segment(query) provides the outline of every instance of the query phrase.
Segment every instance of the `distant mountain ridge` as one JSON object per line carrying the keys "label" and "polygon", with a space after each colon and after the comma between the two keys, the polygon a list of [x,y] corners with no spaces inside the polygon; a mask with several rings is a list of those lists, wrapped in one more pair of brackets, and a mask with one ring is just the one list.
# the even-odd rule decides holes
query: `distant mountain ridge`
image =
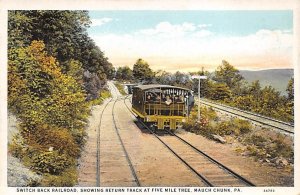
{"label": "distant mountain ridge", "polygon": [[240,70],[241,75],[244,77],[246,81],[250,83],[256,80],[259,80],[262,87],[269,86],[269,85],[273,87],[277,90],[281,92],[282,95],[286,95],[286,90],[288,83],[289,80],[293,77],[294,77],[294,69],[269,69],[265,70],[254,71],[244,70]]}

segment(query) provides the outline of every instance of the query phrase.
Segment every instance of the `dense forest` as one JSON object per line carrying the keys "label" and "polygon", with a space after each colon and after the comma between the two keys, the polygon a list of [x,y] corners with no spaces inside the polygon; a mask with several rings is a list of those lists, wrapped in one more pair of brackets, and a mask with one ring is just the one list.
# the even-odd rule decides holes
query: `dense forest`
{"label": "dense forest", "polygon": [[198,89],[198,80],[194,79],[191,79],[191,75],[206,75],[208,79],[204,80],[201,80],[201,87],[200,92],[201,97],[227,104],[245,110],[250,111],[275,118],[283,121],[290,122],[294,122],[294,80],[292,77],[286,87],[287,96],[283,95],[272,86],[268,86],[262,87],[259,80],[249,83],[244,79],[239,70],[224,59],[214,72],[210,72],[202,70],[198,72],[183,73],[178,71],[174,74],[164,71],[155,71],[151,70],[150,65],[145,61],[141,59],[138,59],[131,70],[128,66],[120,67],[116,70],[116,79],[133,82],[151,83],[155,83],[171,85],[189,88],[197,93]]}
{"label": "dense forest", "polygon": [[37,185],[48,186],[73,186],[77,181],[76,160],[85,141],[85,131],[86,121],[90,111],[89,101],[97,99],[104,88],[106,80],[112,77],[114,68],[108,59],[86,32],[91,22],[87,11],[9,11],[8,16],[8,104],[9,112],[14,114],[20,120],[19,129],[20,134],[16,135],[9,147],[10,153],[22,160],[23,164],[29,167],[37,173],[43,175],[43,179],[38,183],[32,181],[31,186]]}

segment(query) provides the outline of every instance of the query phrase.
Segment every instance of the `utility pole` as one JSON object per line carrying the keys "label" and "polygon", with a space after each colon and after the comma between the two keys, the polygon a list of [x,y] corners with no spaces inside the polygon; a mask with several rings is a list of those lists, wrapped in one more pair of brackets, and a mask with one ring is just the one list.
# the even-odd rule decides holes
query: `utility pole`
{"label": "utility pole", "polygon": [[203,79],[207,79],[207,76],[197,75],[193,76],[192,75],[192,79],[198,79],[199,80],[198,87],[198,122],[200,122],[200,80]]}

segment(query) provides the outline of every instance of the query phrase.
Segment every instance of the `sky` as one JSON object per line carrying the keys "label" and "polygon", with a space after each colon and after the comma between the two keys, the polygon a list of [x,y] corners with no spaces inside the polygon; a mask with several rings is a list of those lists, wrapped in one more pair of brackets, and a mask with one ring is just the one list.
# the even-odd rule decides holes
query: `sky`
{"label": "sky", "polygon": [[203,66],[205,70],[214,71],[224,59],[239,69],[244,70],[256,70],[278,68],[293,68],[292,62],[293,46],[293,13],[291,10],[257,11],[207,11],[201,10],[185,11],[135,11],[128,10],[124,11],[90,11],[89,14],[92,22],[91,27],[87,30],[89,34],[115,67],[124,66],[128,66],[132,68],[137,59],[141,58],[148,62],[152,70],[165,70],[171,72],[181,71],[184,72],[199,71]]}

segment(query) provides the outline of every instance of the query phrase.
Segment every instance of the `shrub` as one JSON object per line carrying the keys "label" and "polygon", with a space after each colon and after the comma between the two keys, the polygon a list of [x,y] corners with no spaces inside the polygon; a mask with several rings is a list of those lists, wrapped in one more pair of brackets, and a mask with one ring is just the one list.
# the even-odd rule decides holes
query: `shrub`
{"label": "shrub", "polygon": [[124,88],[120,83],[115,83],[115,85],[118,89],[121,94],[122,95],[126,95],[126,91],[125,93]]}
{"label": "shrub", "polygon": [[15,157],[19,158],[19,159],[23,158],[26,154],[26,150],[28,146],[25,144],[24,140],[20,134],[15,134],[17,135],[14,135],[12,140],[10,144],[8,145],[8,149],[9,153],[10,153]]}
{"label": "shrub", "polygon": [[282,135],[278,133],[276,138],[274,139],[272,139],[272,145],[270,145],[266,148],[268,152],[269,153],[273,156],[281,156],[287,158],[293,158],[294,154],[294,152],[292,146],[291,146],[286,143],[285,142],[285,137]]}
{"label": "shrub", "polygon": [[61,154],[61,155],[56,151],[49,151],[47,152],[43,152],[36,154],[33,155],[32,160],[33,166],[32,168],[39,173],[43,173],[58,174],[67,168],[72,164],[72,160],[70,160],[70,157],[64,154]]}
{"label": "shrub", "polygon": [[232,121],[233,127],[235,130],[236,135],[243,134],[249,133],[252,129],[252,126],[250,122],[249,121],[237,118],[234,118]]}
{"label": "shrub", "polygon": [[261,148],[265,147],[263,146],[269,141],[266,138],[261,135],[257,134],[253,134],[248,136],[244,139],[244,143],[257,146],[257,147]]}
{"label": "shrub", "polygon": [[98,98],[96,99],[92,99],[94,100],[89,101],[89,105],[91,106],[98,105],[102,104],[103,100],[108,98],[111,97],[110,91],[107,89],[102,89],[100,92],[100,94]]}
{"label": "shrub", "polygon": [[234,134],[234,129],[233,131],[232,124],[229,122],[231,121],[223,121],[221,122],[216,124],[213,128],[213,133],[216,134],[223,136],[226,135],[230,135]]}
{"label": "shrub", "polygon": [[42,186],[51,187],[70,187],[76,185],[78,176],[77,175],[77,171],[75,166],[73,166],[71,167],[66,169],[61,173],[58,175],[52,175],[48,173],[45,174],[42,180],[40,185]]}

